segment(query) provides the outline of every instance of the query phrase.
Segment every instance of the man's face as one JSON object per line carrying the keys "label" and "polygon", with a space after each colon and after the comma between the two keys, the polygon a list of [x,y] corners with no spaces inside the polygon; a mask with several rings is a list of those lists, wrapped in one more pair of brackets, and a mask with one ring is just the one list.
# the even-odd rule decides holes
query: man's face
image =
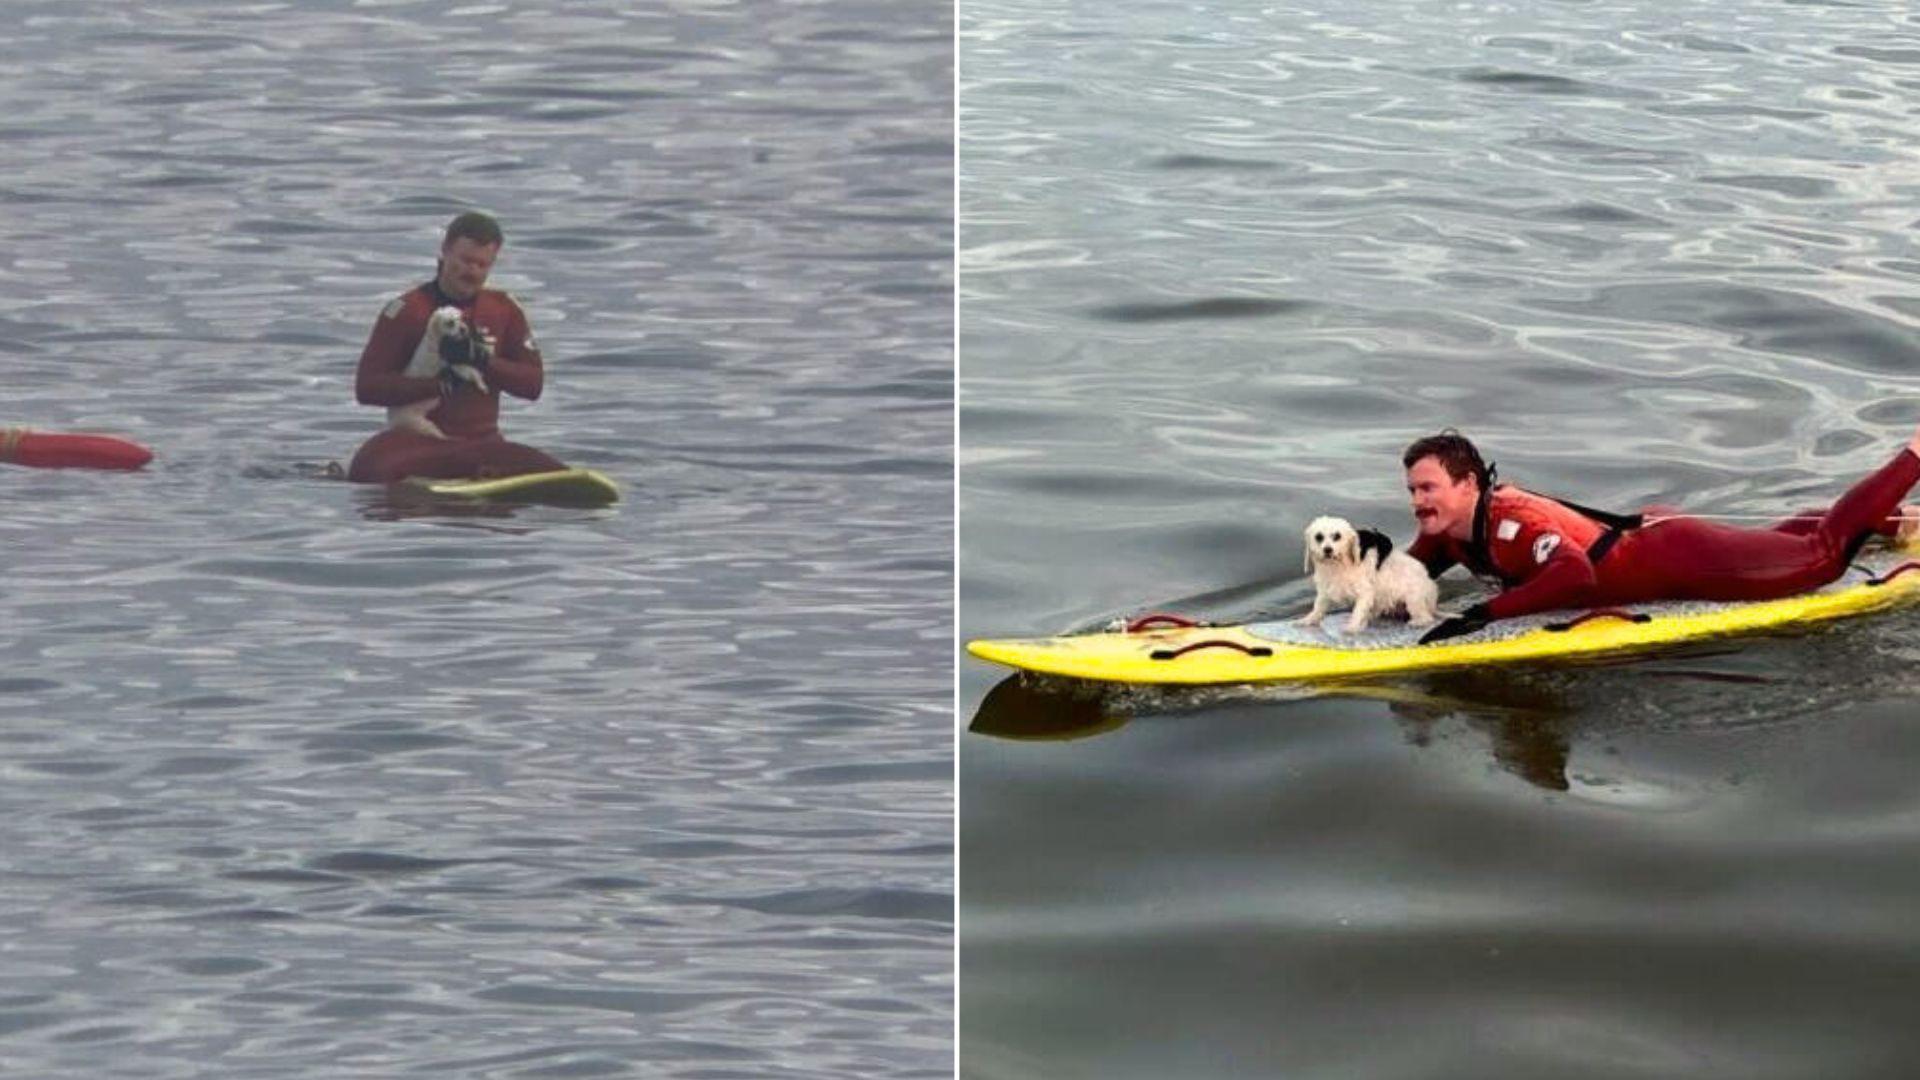
{"label": "man's face", "polygon": [[1425,536],[1447,534],[1459,539],[1470,539],[1479,492],[1478,481],[1470,474],[1457,481],[1451,478],[1437,457],[1428,456],[1417,460],[1405,473],[1411,506],[1419,534]]}
{"label": "man's face", "polygon": [[453,299],[465,301],[473,298],[483,288],[500,249],[498,244],[481,244],[465,237],[457,237],[442,246],[439,282],[440,289]]}

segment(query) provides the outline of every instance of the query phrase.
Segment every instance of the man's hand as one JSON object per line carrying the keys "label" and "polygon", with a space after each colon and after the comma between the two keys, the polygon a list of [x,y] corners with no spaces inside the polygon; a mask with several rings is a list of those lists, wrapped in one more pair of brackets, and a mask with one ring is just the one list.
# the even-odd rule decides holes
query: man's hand
{"label": "man's hand", "polygon": [[463,337],[449,337],[441,339],[439,347],[441,358],[448,366],[463,366],[471,368],[476,372],[484,372],[491,360],[493,353],[491,336],[482,331],[476,330]]}
{"label": "man's hand", "polygon": [[1469,634],[1483,629],[1493,621],[1484,602],[1467,608],[1461,614],[1444,618],[1418,640],[1421,645],[1433,644]]}

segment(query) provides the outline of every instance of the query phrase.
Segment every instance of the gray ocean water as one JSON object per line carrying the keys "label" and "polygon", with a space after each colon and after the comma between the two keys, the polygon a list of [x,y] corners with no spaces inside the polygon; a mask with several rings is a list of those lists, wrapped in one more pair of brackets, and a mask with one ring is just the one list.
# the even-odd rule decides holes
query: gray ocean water
{"label": "gray ocean water", "polygon": [[[1891,455],[1920,419],[1920,255],[1914,241],[1920,178],[1920,18],[1892,3],[1656,4],[1641,0],[1435,5],[1379,0],[1337,5],[1070,4],[971,0],[960,12],[960,630],[963,637],[1046,634],[1160,608],[1231,620],[1305,611],[1299,529],[1327,512],[1410,538],[1398,453],[1414,437],[1453,424],[1476,438],[1509,478],[1606,508],[1675,502],[1695,512],[1762,517],[1822,503]],[[961,660],[961,1074],[973,1080],[1060,1078],[1898,1078],[1920,1063],[1920,725],[1920,615],[1907,611],[1796,633],[1603,664],[1496,669],[1316,687],[1101,694]]]}
{"label": "gray ocean water", "polygon": [[[0,423],[125,434],[155,448],[157,461],[136,475],[0,468],[0,1073],[10,1077],[921,1077],[950,1075],[952,1060],[952,13],[945,3],[824,2],[135,4],[8,2],[0,42]],[[422,504],[325,478],[384,417],[353,402],[353,364],[386,300],[429,276],[445,220],[471,205],[497,212],[509,237],[493,282],[520,295],[548,359],[548,393],[503,407],[507,434],[615,477],[626,499],[605,511]]]}

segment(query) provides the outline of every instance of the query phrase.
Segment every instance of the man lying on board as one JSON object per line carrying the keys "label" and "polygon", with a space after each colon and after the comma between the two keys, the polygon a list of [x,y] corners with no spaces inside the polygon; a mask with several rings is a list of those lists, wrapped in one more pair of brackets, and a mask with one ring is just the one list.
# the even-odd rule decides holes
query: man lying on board
{"label": "man lying on board", "polygon": [[1474,632],[1493,620],[1556,609],[1666,600],[1751,601],[1781,598],[1815,589],[1840,577],[1863,543],[1876,533],[1904,543],[1920,531],[1920,512],[1899,504],[1920,477],[1920,432],[1888,463],[1852,487],[1831,507],[1795,515],[1765,529],[1741,528],[1695,516],[1665,515],[1653,508],[1636,515],[1612,515],[1501,483],[1471,442],[1452,428],[1413,442],[1402,456],[1418,536],[1407,551],[1436,576],[1455,564],[1502,583],[1499,594],[1439,623],[1420,640],[1425,644]]}

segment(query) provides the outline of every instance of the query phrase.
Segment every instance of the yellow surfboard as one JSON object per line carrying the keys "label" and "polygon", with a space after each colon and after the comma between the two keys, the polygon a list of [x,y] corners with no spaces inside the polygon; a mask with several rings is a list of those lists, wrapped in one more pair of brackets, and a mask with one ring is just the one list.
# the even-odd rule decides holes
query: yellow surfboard
{"label": "yellow surfboard", "polygon": [[574,507],[597,507],[611,504],[619,500],[619,487],[607,476],[591,469],[571,468],[553,471],[479,480],[441,480],[411,478],[404,483],[426,490],[434,495],[492,501],[534,503]]}
{"label": "yellow surfboard", "polygon": [[1816,592],[1770,601],[1735,603],[1648,603],[1597,612],[1572,611],[1495,622],[1477,633],[1429,645],[1416,644],[1420,632],[1395,622],[1349,640],[1336,633],[1344,614],[1331,615],[1322,629],[1309,630],[1290,620],[1231,626],[1149,626],[1127,632],[969,642],[966,649],[977,658],[1036,673],[1129,684],[1204,684],[1324,680],[1402,672],[1643,651],[1677,643],[1798,626],[1881,610],[1920,598],[1920,562],[1905,561],[1912,553],[1891,552],[1858,562],[1845,578]]}

